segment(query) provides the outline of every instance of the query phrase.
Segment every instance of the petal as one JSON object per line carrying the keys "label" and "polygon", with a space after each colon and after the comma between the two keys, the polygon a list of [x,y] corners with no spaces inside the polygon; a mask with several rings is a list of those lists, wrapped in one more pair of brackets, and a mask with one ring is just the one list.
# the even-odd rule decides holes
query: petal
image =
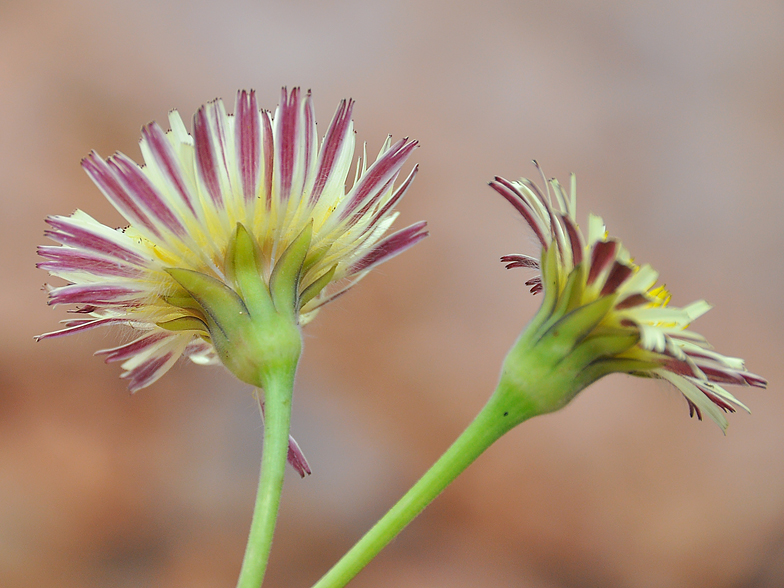
{"label": "petal", "polygon": [[352,264],[347,271],[347,276],[366,271],[379,264],[388,260],[407,249],[426,237],[430,234],[425,230],[427,222],[420,221],[387,237],[378,243],[366,254],[360,259]]}
{"label": "petal", "polygon": [[106,277],[119,277],[132,279],[141,277],[146,272],[146,268],[142,268],[119,259],[78,250],[74,248],[61,246],[42,246],[38,248],[38,255],[50,260],[36,264],[38,268],[48,271],[53,275],[74,281],[72,276],[87,273],[95,276]]}
{"label": "petal", "polygon": [[46,222],[54,229],[45,231],[45,236],[61,244],[70,246],[76,249],[98,253],[110,257],[114,257],[126,262],[139,266],[150,266],[150,260],[148,256],[137,249],[134,242],[126,235],[120,231],[112,229],[94,220],[87,214],[77,210],[71,217],[53,216],[47,217]]}
{"label": "petal", "polygon": [[121,283],[76,284],[53,288],[50,292],[48,304],[52,305],[65,304],[88,304],[98,306],[118,306],[122,307],[139,306],[150,296],[150,292],[145,289],[143,285],[131,286],[135,282]]}
{"label": "petal", "polygon": [[182,354],[187,344],[193,337],[189,334],[170,334],[148,346],[144,346],[137,354],[133,355],[121,366],[125,371],[120,377],[129,380],[128,388],[130,392],[135,392],[153,383],[168,371],[176,362]]}
{"label": "petal", "polygon": [[677,387],[690,403],[692,403],[700,416],[704,412],[726,432],[727,427],[729,423],[723,411],[715,404],[696,386],[686,378],[669,372],[663,369],[658,369],[653,372],[658,376],[668,381]]}
{"label": "petal", "polygon": [[323,193],[343,192],[343,187],[350,165],[354,150],[353,124],[351,118],[354,102],[350,100],[343,100],[339,105],[325,136],[319,155],[314,185],[310,195],[309,203],[311,207],[315,206]]}
{"label": "petal", "polygon": [[539,260],[533,257],[522,254],[508,254],[510,255],[505,255],[500,258],[502,262],[507,264],[505,268],[510,269],[520,267],[538,270],[540,267]]}
{"label": "petal", "polygon": [[236,159],[243,197],[246,207],[252,208],[246,217],[246,221],[253,218],[252,211],[257,196],[262,175],[262,120],[254,91],[247,92],[243,90],[238,93],[236,100],[234,130]]}
{"label": "petal", "polygon": [[284,87],[281,96],[281,102],[274,117],[274,143],[275,147],[274,168],[274,192],[277,196],[278,204],[285,209],[290,197],[300,197],[307,183],[312,180],[313,173],[312,169],[315,165],[317,144],[315,136],[315,120],[310,93],[307,94],[304,100],[300,99],[300,89],[295,87],[289,95]]}
{"label": "petal", "polygon": [[164,228],[181,239],[187,235],[187,231],[180,219],[176,210],[171,207],[168,200],[159,193],[138,165],[122,153],[118,153],[107,162],[114,169],[115,173],[120,179],[125,190],[146,212],[150,217],[154,218],[158,226]]}
{"label": "petal", "polygon": [[356,222],[356,211],[381,197],[389,188],[396,178],[401,168],[410,154],[419,144],[415,141],[408,142],[406,139],[402,139],[389,148],[383,155],[370,166],[335,212],[336,218],[340,221],[345,221],[351,217],[349,227]]}
{"label": "petal", "polygon": [[199,109],[194,116],[194,142],[196,157],[197,170],[210,198],[213,210],[219,214],[224,211],[226,206],[225,198],[232,195],[232,187],[230,162],[235,161],[233,132],[223,104],[222,100],[215,100]]}
{"label": "petal", "polygon": [[126,318],[102,318],[98,319],[85,319],[65,321],[66,328],[56,331],[42,334],[34,337],[36,341],[67,335],[78,333],[98,327],[103,326],[124,324],[128,325],[131,322]]}
{"label": "petal", "polygon": [[550,237],[548,228],[543,222],[542,218],[535,212],[528,201],[512,183],[502,177],[496,176],[494,181],[490,182],[490,186],[494,189],[510,203],[524,218],[540,242],[543,248],[548,248],[550,241]]}
{"label": "petal", "polygon": [[587,279],[587,284],[590,285],[596,280],[603,271],[609,267],[611,262],[614,261],[618,245],[617,241],[613,240],[607,241],[597,241],[594,245],[591,252],[591,257],[589,273]]}
{"label": "petal", "polygon": [[160,127],[154,122],[142,128],[142,136],[140,147],[146,164],[145,171],[152,182],[162,194],[172,195],[169,199],[172,205],[187,212],[194,218],[199,218],[197,197],[182,168],[181,163],[172,145]]}
{"label": "petal", "polygon": [[418,166],[416,164],[404,182],[400,185],[392,196],[381,208],[375,215],[364,230],[363,233],[366,233],[372,230],[379,225],[379,223],[383,221],[394,207],[405,194],[416,176],[418,172]]}
{"label": "petal", "polygon": [[143,352],[153,346],[157,345],[164,339],[171,337],[172,333],[157,329],[154,331],[146,334],[131,342],[117,347],[99,350],[94,353],[94,355],[104,355],[106,363],[111,363],[119,361],[125,361]]}
{"label": "petal", "polygon": [[604,296],[616,292],[620,285],[622,285],[633,272],[633,268],[625,264],[615,261],[601,290],[600,296]]}
{"label": "petal", "polygon": [[140,206],[138,201],[125,189],[120,180],[109,165],[94,151],[82,161],[82,167],[114,207],[132,224],[143,228],[150,237],[161,239],[161,234],[157,226],[150,219]]}

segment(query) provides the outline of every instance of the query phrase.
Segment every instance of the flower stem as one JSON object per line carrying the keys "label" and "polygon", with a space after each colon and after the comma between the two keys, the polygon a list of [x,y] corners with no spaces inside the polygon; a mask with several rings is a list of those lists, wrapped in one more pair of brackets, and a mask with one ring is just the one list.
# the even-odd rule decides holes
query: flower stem
{"label": "flower stem", "polygon": [[265,574],[278,514],[287,458],[294,376],[293,370],[282,370],[276,374],[269,374],[264,390],[265,399],[264,441],[258,490],[246,550],[236,588],[260,588]]}
{"label": "flower stem", "polygon": [[480,455],[498,439],[516,425],[536,414],[532,409],[521,410],[520,404],[510,404],[511,396],[499,388],[472,422],[454,443],[430,469],[346,555],[315,584],[313,588],[341,588],[351,580],[395,537],[462,472]]}

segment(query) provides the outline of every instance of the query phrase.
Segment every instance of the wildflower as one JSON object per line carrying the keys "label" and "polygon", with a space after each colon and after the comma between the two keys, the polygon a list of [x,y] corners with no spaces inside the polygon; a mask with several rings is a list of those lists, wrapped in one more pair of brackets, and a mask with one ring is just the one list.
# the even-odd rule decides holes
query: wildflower
{"label": "wildflower", "polygon": [[45,261],[37,265],[68,284],[48,287],[49,305],[74,304],[79,317],[64,321],[66,328],[36,337],[41,339],[86,331],[99,326],[124,325],[133,329],[133,341],[96,352],[110,362],[121,362],[131,392],[146,387],[162,376],[182,356],[198,364],[222,362],[241,380],[262,387],[265,364],[274,364],[288,345],[288,361],[297,361],[301,344],[299,326],[311,320],[320,307],[347,291],[375,267],[427,236],[424,221],[384,237],[397,215],[394,209],[416,176],[416,167],[396,190],[392,187],[404,163],[417,144],[414,140],[386,141],[374,163],[368,167],[366,156],[357,163],[353,187],[347,194],[344,187],[354,154],[353,101],[342,100],[319,148],[311,94],[283,89],[280,105],[274,115],[258,108],[254,92],[238,91],[234,115],[228,115],[220,99],[201,107],[194,116],[192,136],[175,110],[169,114],[170,131],[164,132],[155,122],[144,127],[140,144],[145,163],[142,167],[120,152],[104,161],[95,151],[81,162],[89,176],[130,225],[122,230],[109,228],[78,209],[70,216],[49,216],[46,236],[60,245],[38,248]]}
{"label": "wildflower", "polygon": [[515,253],[501,257],[507,268],[521,267],[540,270],[542,274],[525,282],[533,294],[544,293],[542,308],[510,354],[505,368],[511,377],[535,378],[530,374],[522,375],[515,361],[527,353],[526,370],[539,370],[538,376],[546,379],[539,366],[531,368],[531,356],[552,358],[542,360],[544,366],[558,365],[547,377],[555,380],[573,378],[573,383],[561,382],[569,391],[566,396],[555,393],[552,411],[562,405],[588,384],[608,373],[623,372],[637,376],[664,379],[676,386],[686,399],[692,416],[706,414],[725,431],[728,423],[724,413],[748,408],[721,385],[728,384],[766,388],[765,379],[746,371],[743,360],[714,352],[703,336],[688,329],[690,323],[710,309],[710,305],[701,299],[680,309],[669,305],[671,295],[664,286],[657,286],[658,273],[649,265],[637,265],[619,241],[608,236],[601,217],[589,215],[586,239],[576,222],[576,183],[573,175],[568,195],[556,179],[550,180],[545,194],[527,178],[514,183],[498,176],[489,184],[523,216],[542,246],[541,259]]}

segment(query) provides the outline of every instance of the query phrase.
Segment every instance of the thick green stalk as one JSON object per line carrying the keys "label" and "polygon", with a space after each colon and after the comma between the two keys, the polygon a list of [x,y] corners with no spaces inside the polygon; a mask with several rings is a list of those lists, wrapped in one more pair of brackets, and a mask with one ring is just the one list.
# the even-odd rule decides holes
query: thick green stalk
{"label": "thick green stalk", "polygon": [[269,375],[265,391],[264,441],[259,484],[248,541],[237,586],[239,588],[259,588],[264,578],[278,514],[287,458],[294,373],[283,369],[281,373]]}
{"label": "thick green stalk", "polygon": [[448,450],[380,521],[324,576],[312,588],[342,588],[363,568],[462,472],[493,443],[513,427],[537,413],[521,410],[520,404],[509,403],[510,396],[499,389],[491,398],[474,420]]}

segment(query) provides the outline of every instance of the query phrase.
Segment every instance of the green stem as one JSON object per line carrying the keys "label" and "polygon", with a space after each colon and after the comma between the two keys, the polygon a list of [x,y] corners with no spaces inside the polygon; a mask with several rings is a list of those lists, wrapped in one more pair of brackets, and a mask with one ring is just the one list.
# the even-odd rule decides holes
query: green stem
{"label": "green stem", "polygon": [[281,373],[269,375],[264,390],[265,400],[264,441],[258,490],[247,546],[236,588],[259,588],[263,581],[268,561],[279,508],[287,458],[294,374],[282,369]]}
{"label": "green stem", "polygon": [[478,415],[448,450],[400,500],[336,565],[315,584],[313,588],[342,588],[353,578],[395,537],[461,473],[480,455],[498,439],[516,425],[537,413],[532,410],[521,411],[520,403],[512,403],[510,394],[505,393],[499,388]]}

